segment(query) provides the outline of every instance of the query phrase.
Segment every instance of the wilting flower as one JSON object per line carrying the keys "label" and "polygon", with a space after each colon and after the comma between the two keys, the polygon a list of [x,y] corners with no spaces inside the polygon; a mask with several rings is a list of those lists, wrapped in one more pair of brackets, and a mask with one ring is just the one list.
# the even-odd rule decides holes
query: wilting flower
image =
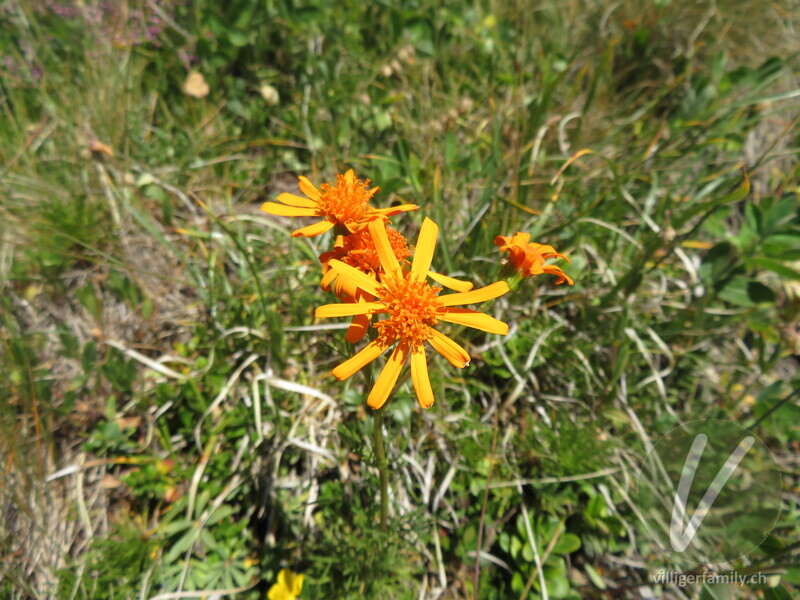
{"label": "wilting flower", "polygon": [[265,101],[268,106],[275,106],[279,103],[280,99],[279,93],[276,88],[268,84],[264,84],[259,90],[262,97]]}
{"label": "wilting flower", "polygon": [[548,264],[544,261],[551,258],[562,258],[569,262],[567,257],[556,252],[552,246],[530,242],[530,234],[518,232],[513,237],[497,236],[494,241],[495,245],[500,247],[501,251],[508,252],[510,264],[524,276],[530,276],[545,273],[553,274],[559,276],[555,284],[560,284],[566,281],[569,285],[573,285],[573,280],[564,273],[560,267]]}
{"label": "wilting flower", "polygon": [[207,96],[210,90],[210,89],[202,74],[196,71],[192,71],[188,75],[182,89],[186,94],[196,98],[202,98]]}
{"label": "wilting flower", "polygon": [[[381,222],[371,222],[368,227],[383,271],[379,281],[340,260],[332,259],[328,262],[338,275],[373,298],[350,303],[325,305],[317,308],[315,315],[319,318],[364,315],[386,315],[373,325],[378,331],[377,337],[358,353],[334,369],[331,374],[343,381],[377,358],[392,345],[397,344],[367,398],[368,405],[377,410],[386,402],[406,361],[410,357],[412,382],[420,406],[427,409],[433,404],[434,398],[428,372],[425,346],[426,342],[459,369],[469,365],[469,354],[456,342],[434,328],[440,321],[463,325],[491,333],[504,335],[508,333],[508,325],[481,312],[458,307],[497,298],[510,290],[506,282],[497,282],[480,289],[439,296],[442,287],[430,285],[427,280],[439,230],[434,222],[426,218],[422,226],[410,270],[403,268],[394,253],[385,228]],[[441,282],[446,286],[450,277]]]}
{"label": "wilting flower", "polygon": [[272,586],[268,593],[268,600],[296,600],[302,590],[303,580],[304,576],[301,574],[296,574],[288,569],[282,569],[279,573],[277,579],[277,583]]}
{"label": "wilting flower", "polygon": [[305,217],[320,217],[322,220],[293,232],[292,237],[312,237],[326,232],[336,226],[340,227],[341,233],[358,231],[366,226],[371,220],[382,219],[407,211],[417,210],[418,206],[411,204],[402,205],[385,209],[376,209],[369,206],[369,201],[379,188],[369,188],[369,180],[362,181],[357,178],[351,168],[344,175],[338,174],[336,183],[323,183],[318,190],[305,176],[299,176],[299,188],[307,197],[286,193],[281,194],[276,198],[281,204],[266,201],[260,210],[278,216]]}

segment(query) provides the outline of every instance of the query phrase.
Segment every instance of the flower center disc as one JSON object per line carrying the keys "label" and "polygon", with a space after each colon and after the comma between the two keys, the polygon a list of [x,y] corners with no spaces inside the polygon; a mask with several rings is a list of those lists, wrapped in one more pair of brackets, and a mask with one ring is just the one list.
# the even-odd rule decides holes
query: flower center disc
{"label": "flower center disc", "polygon": [[441,288],[434,286],[430,286],[424,281],[413,282],[405,279],[391,281],[384,285],[379,301],[383,303],[385,307],[381,312],[389,316],[373,325],[379,330],[379,335],[389,342],[399,339],[413,344],[425,341],[431,337],[432,333],[431,329],[437,322],[437,316],[441,308],[437,295]]}
{"label": "flower center disc", "polygon": [[321,195],[318,203],[327,216],[340,223],[347,223],[360,220],[364,216],[369,201],[373,195],[368,187],[368,181],[363,182],[354,177],[349,177],[339,174],[335,185],[325,183],[320,186]]}

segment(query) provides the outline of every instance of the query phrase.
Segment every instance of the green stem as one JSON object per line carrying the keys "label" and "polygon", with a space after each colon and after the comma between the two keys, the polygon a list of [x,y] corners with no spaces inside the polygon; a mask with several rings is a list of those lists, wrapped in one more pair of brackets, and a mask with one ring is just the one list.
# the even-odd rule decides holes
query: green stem
{"label": "green stem", "polygon": [[373,428],[375,451],[380,480],[380,517],[381,531],[387,532],[388,503],[388,465],[385,453],[382,428],[383,428],[383,422],[384,408],[374,411],[374,421]]}

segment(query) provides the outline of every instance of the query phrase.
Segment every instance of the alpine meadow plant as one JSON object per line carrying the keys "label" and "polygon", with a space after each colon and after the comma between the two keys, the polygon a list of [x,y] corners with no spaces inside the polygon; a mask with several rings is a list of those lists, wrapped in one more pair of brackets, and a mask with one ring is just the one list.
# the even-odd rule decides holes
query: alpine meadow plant
{"label": "alpine meadow plant", "polygon": [[[512,238],[498,236],[495,243],[511,255],[503,269],[507,278],[478,289],[470,282],[453,278],[431,270],[440,227],[429,218],[424,219],[413,252],[404,236],[390,226],[388,217],[419,209],[416,205],[407,204],[387,209],[375,209],[368,204],[379,188],[369,188],[369,180],[359,181],[352,169],[337,176],[336,183],[323,183],[318,190],[306,177],[299,176],[299,186],[306,198],[283,192],[277,199],[281,203],[267,202],[260,207],[263,211],[276,216],[314,217],[323,219],[293,232],[292,237],[311,237],[333,230],[337,235],[332,249],[321,254],[323,290],[333,292],[342,302],[319,306],[314,313],[317,318],[353,317],[344,339],[352,345],[369,336],[369,342],[354,355],[333,369],[331,375],[343,381],[364,368],[370,369],[368,379],[375,384],[365,393],[367,405],[374,410],[374,444],[381,484],[380,528],[386,532],[388,513],[388,470],[383,440],[383,410],[400,380],[405,364],[410,362],[410,378],[420,408],[429,410],[435,403],[425,348],[428,344],[456,368],[469,367],[471,356],[464,347],[436,327],[441,323],[454,324],[497,335],[507,335],[510,329],[506,323],[480,310],[468,309],[465,305],[486,304],[510,292],[509,280],[518,284],[520,277],[548,273],[559,275],[558,283],[574,283],[560,268],[546,263],[549,258],[566,258],[551,247],[529,242],[530,234],[518,233]],[[390,348],[394,348],[377,377],[373,378],[373,363]],[[445,287],[455,293],[440,294]]]}

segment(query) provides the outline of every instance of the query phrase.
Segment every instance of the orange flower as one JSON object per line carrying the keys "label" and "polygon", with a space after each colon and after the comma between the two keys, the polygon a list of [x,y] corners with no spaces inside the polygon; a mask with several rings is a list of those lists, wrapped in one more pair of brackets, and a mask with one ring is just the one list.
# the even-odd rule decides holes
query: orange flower
{"label": "orange flower", "polygon": [[[376,246],[368,229],[363,229],[357,232],[343,236],[338,236],[333,250],[320,254],[320,260],[323,264],[323,276],[320,287],[327,292],[333,287],[334,294],[343,301],[351,303],[362,301],[370,302],[375,299],[346,278],[337,277],[338,272],[330,267],[330,261],[336,259],[361,271],[377,281],[382,278],[383,272]],[[385,224],[385,229],[392,251],[400,264],[406,266],[412,250],[404,236],[394,229]],[[361,341],[366,333],[372,318],[370,314],[355,315],[345,337],[346,342],[355,343]],[[465,292],[471,290],[473,286],[471,282],[460,280],[429,271],[428,276],[436,282],[456,291]]]}
{"label": "orange flower", "polygon": [[[337,236],[333,250],[321,254],[319,258],[323,265],[322,290],[329,291],[333,285],[334,294],[344,302],[352,303],[362,301],[371,301],[375,299],[345,278],[337,277],[337,272],[330,267],[330,261],[336,259],[359,270],[376,280],[382,270],[375,245],[367,229],[363,229],[354,233]],[[401,264],[405,264],[406,260],[411,254],[411,250],[406,239],[396,230],[386,226],[386,232],[394,255]],[[371,320],[371,315],[362,314],[354,316],[344,340],[353,344],[361,341],[366,333]]]}
{"label": "orange flower", "polygon": [[366,400],[374,410],[383,406],[395,385],[404,364],[410,358],[412,383],[421,407],[427,409],[433,404],[434,398],[428,374],[425,346],[426,342],[456,367],[463,368],[469,364],[469,354],[457,343],[434,328],[440,321],[454,323],[501,335],[508,334],[508,326],[495,318],[477,311],[457,307],[496,298],[510,291],[507,282],[498,282],[477,290],[440,296],[441,287],[429,285],[427,280],[439,230],[434,222],[426,218],[422,226],[410,271],[403,268],[392,250],[385,228],[381,222],[371,222],[368,228],[376,249],[383,272],[379,282],[342,261],[331,259],[329,263],[339,276],[371,296],[374,300],[320,306],[314,314],[319,318],[365,315],[386,315],[374,325],[378,332],[377,337],[358,353],[334,369],[332,373],[337,379],[344,380],[377,358],[392,345],[397,344]]}
{"label": "orange flower", "polygon": [[497,236],[494,241],[495,245],[500,247],[501,251],[509,252],[509,261],[524,276],[530,276],[545,273],[553,274],[559,276],[555,284],[560,284],[566,281],[569,285],[573,285],[573,280],[569,277],[557,266],[545,264],[545,261],[550,258],[562,258],[569,262],[567,257],[556,252],[554,247],[530,242],[530,234],[518,232],[513,237]]}
{"label": "orange flower", "polygon": [[338,174],[336,184],[328,183],[322,184],[318,190],[306,177],[299,176],[299,188],[308,197],[303,197],[287,193],[280,194],[277,199],[282,204],[267,202],[261,206],[261,210],[272,215],[298,217],[320,217],[324,219],[309,226],[293,231],[292,237],[312,237],[326,232],[336,226],[341,226],[343,231],[355,232],[362,228],[369,222],[376,219],[382,219],[407,211],[417,210],[418,206],[410,204],[402,205],[386,209],[376,209],[369,206],[369,201],[379,188],[369,188],[369,180],[362,181],[357,179],[352,168],[343,175]]}
{"label": "orange flower", "polygon": [[[338,284],[334,286],[334,291],[342,300],[344,296],[353,296],[357,288],[352,285],[347,285],[347,280],[341,280],[336,277],[337,273],[329,265],[330,260],[336,259],[365,273],[376,279],[382,269],[375,245],[367,229],[363,229],[352,234],[337,236],[333,249],[320,255],[320,260],[323,265],[323,278],[320,287],[329,292],[332,281],[337,280]],[[386,232],[394,255],[401,264],[405,264],[412,251],[405,237],[392,227],[386,226]]]}

